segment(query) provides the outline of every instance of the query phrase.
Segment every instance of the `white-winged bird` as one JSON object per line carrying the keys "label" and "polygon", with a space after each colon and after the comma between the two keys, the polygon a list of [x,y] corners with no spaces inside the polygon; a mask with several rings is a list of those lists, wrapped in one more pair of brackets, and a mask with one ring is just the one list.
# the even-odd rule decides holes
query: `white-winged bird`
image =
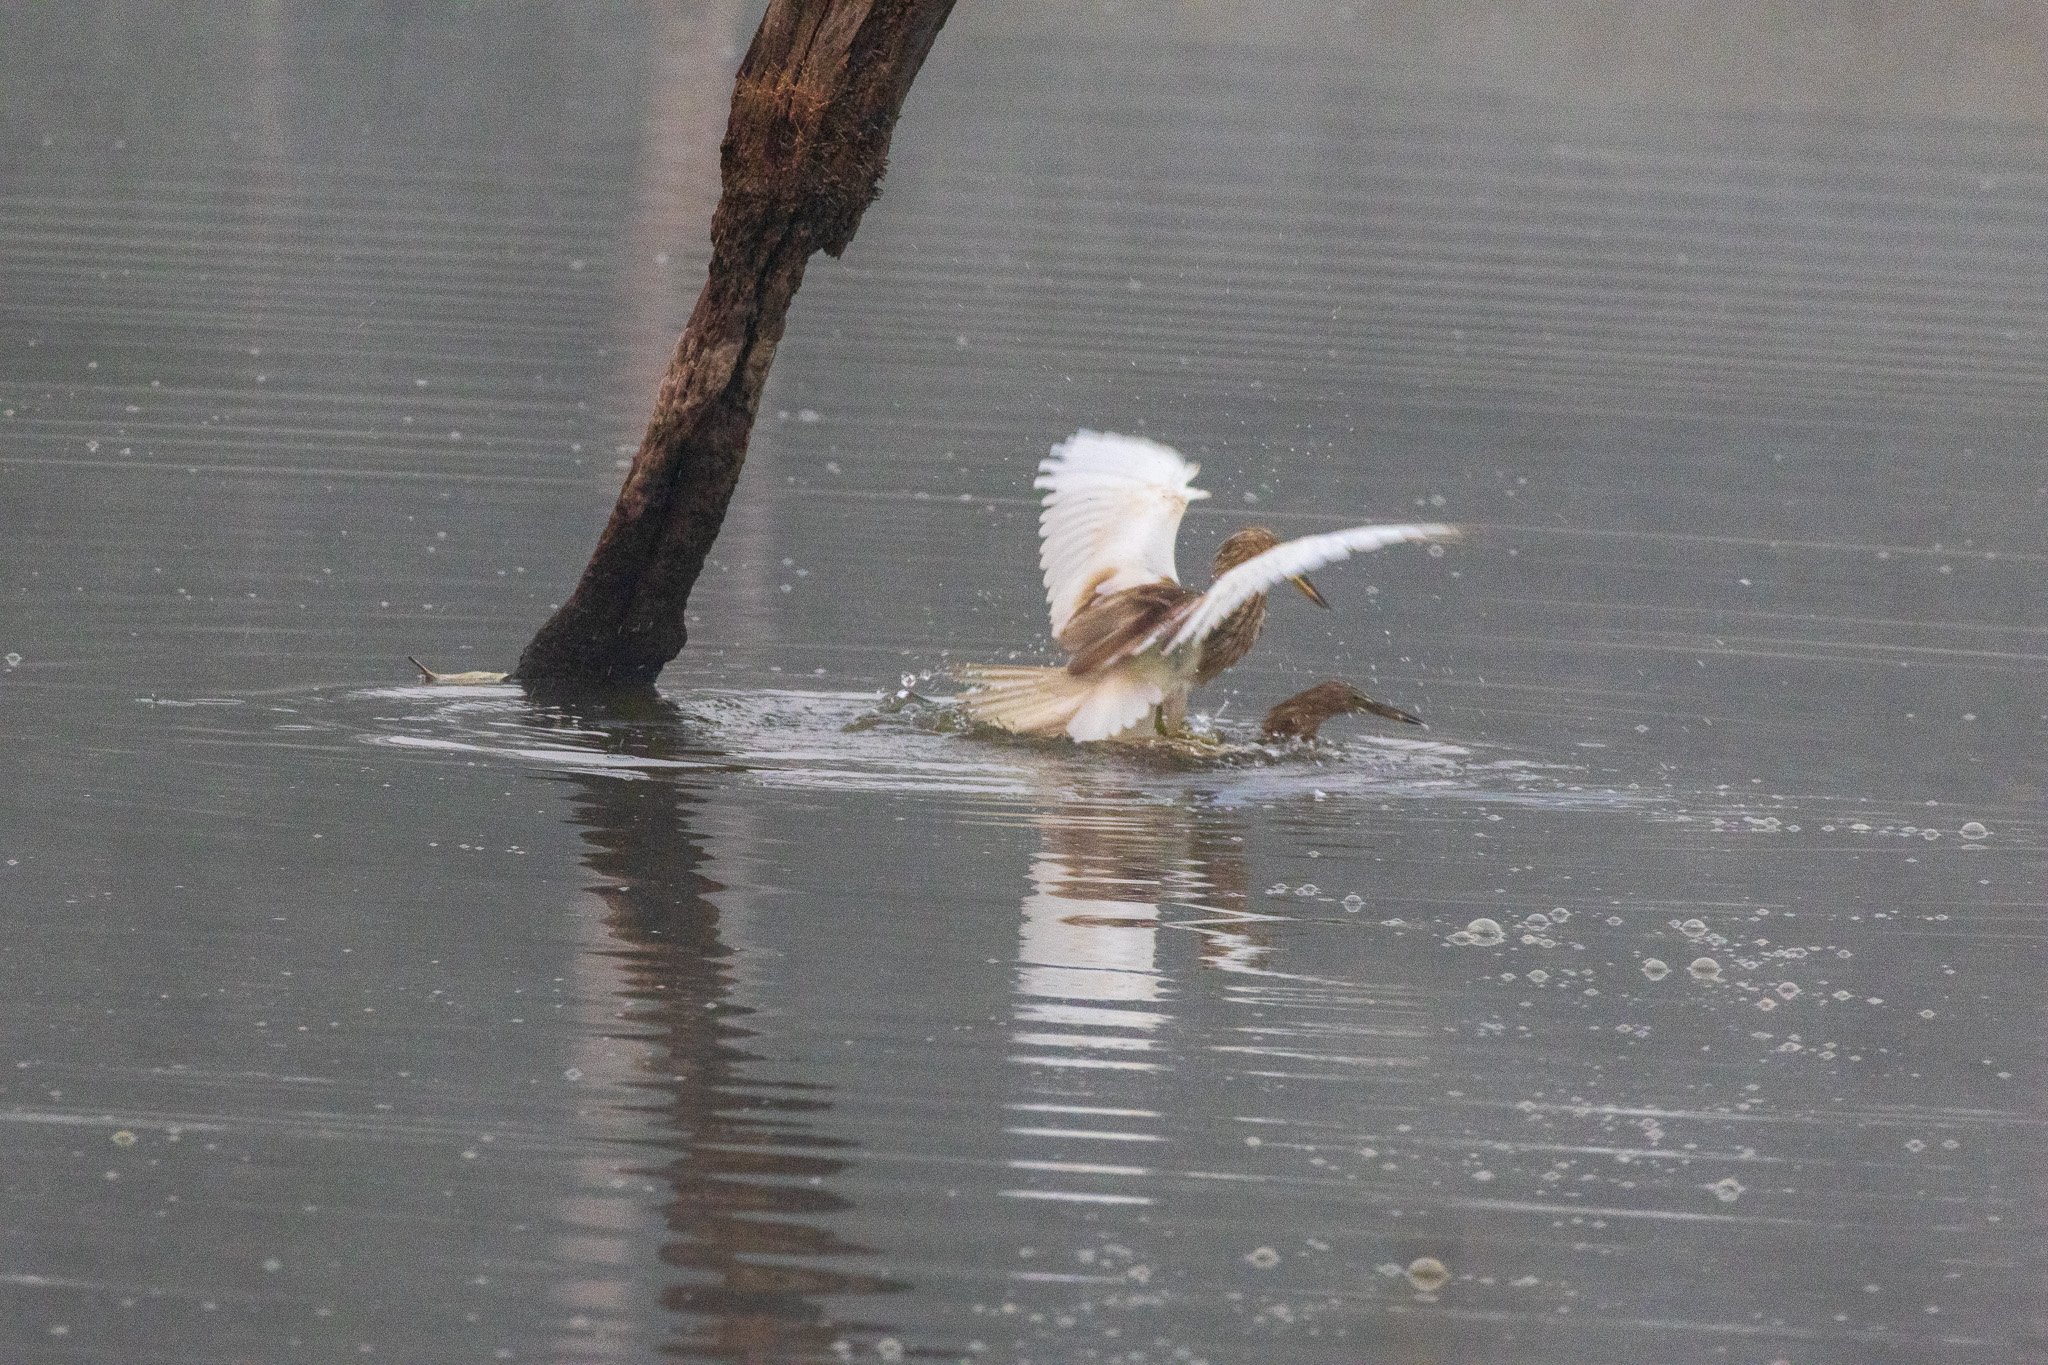
{"label": "white-winged bird", "polygon": [[1401,542],[1451,538],[1457,528],[1439,523],[1365,525],[1282,542],[1264,526],[1244,528],[1225,541],[1216,558],[1214,583],[1201,593],[1179,583],[1173,550],[1187,504],[1209,495],[1191,484],[1198,470],[1171,448],[1152,440],[1085,431],[1055,446],[1033,485],[1044,491],[1040,556],[1054,637],[1070,657],[1064,668],[966,664],[955,671],[971,688],[959,700],[968,717],[1018,733],[1086,741],[1179,733],[1191,687],[1212,679],[1249,653],[1264,621],[1267,590],[1288,581],[1319,605],[1328,605],[1304,574],[1354,554]]}

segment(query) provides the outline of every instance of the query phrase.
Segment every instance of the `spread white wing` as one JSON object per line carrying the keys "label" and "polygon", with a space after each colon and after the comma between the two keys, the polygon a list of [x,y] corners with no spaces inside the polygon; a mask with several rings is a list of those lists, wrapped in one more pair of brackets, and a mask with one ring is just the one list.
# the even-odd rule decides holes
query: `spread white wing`
{"label": "spread white wing", "polygon": [[1164,643],[1165,653],[1196,645],[1245,602],[1291,578],[1360,553],[1403,542],[1456,538],[1457,527],[1439,523],[1372,524],[1287,541],[1222,574],[1177,623],[1169,623],[1143,647]]}
{"label": "spread white wing", "polygon": [[1191,484],[1198,470],[1170,447],[1148,439],[1082,430],[1051,450],[1033,486],[1046,491],[1040,520],[1041,562],[1054,636],[1058,636],[1078,609],[1098,593],[1109,593],[1162,580],[1178,582],[1173,551],[1180,521],[1189,502],[1209,495]]}

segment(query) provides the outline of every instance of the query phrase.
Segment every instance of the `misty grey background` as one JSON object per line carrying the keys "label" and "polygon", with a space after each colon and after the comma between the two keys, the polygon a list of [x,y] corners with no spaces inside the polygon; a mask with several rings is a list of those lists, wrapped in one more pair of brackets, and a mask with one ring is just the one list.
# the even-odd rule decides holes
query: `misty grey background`
{"label": "misty grey background", "polygon": [[[503,668],[582,566],[700,277],[729,79],[757,15],[739,6],[11,5],[0,9],[0,537],[0,917],[0,1353],[15,1361],[708,1360],[2009,1362],[2046,1359],[2042,1111],[2048,341],[2048,32],[2027,9],[1884,6],[1115,6],[969,1],[947,26],[905,109],[885,190],[844,261],[818,260],[792,312],[739,494],[660,707],[565,712],[501,689],[421,689],[402,660]],[[1168,439],[1204,465],[1183,570],[1246,519],[1293,533],[1425,512],[1473,529],[1444,557],[1397,550],[1323,575],[1333,613],[1281,601],[1257,655],[1204,698],[1233,734],[1280,695],[1340,675],[1429,718],[1424,738],[1337,723],[1321,758],[1191,764],[972,740],[876,708],[882,691],[955,658],[1047,657],[1028,480],[1044,449],[1082,424]]]}

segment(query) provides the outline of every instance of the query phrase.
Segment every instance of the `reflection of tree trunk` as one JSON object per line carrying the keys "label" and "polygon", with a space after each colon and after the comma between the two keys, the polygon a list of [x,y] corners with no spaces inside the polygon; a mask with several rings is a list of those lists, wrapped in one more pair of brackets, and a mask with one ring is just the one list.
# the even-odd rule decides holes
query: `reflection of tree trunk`
{"label": "reflection of tree trunk", "polygon": [[954,0],[772,0],[739,71],[721,157],[723,190],[713,221],[709,276],[659,389],[653,414],[613,513],[575,592],[530,641],[516,668],[520,679],[648,685],[685,642],[684,608],[736,485],[766,374],[812,251],[843,252],[879,185],[900,105]]}
{"label": "reflection of tree trunk", "polygon": [[[903,1283],[831,1268],[833,1258],[873,1254],[820,1224],[849,1205],[827,1182],[847,1168],[851,1144],[818,1132],[813,1118],[831,1111],[830,1092],[821,1087],[757,1080],[745,1074],[758,1058],[746,1049],[748,1008],[731,999],[730,957],[712,896],[723,888],[703,871],[710,854],[694,827],[700,798],[687,771],[657,770],[645,780],[579,775],[575,814],[590,848],[585,864],[604,879],[594,890],[607,906],[631,1037],[652,1047],[647,1111],[676,1155],[650,1171],[673,1189],[661,1259],[688,1272],[688,1279],[664,1292],[664,1304],[693,1319],[678,1347],[697,1357],[740,1362],[777,1362],[824,1352],[840,1335],[881,1331],[879,1326],[830,1319],[822,1297],[898,1291]],[[574,724],[603,728],[614,752],[672,758],[683,748],[677,712],[655,698],[628,714],[577,716]]]}

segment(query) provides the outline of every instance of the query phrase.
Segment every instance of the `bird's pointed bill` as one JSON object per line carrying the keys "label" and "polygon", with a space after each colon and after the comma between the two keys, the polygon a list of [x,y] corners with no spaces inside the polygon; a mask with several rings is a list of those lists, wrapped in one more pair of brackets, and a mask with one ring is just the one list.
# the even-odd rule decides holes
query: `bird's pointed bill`
{"label": "bird's pointed bill", "polygon": [[1420,717],[1392,705],[1361,697],[1356,709],[1391,720],[1420,726],[1425,724]]}
{"label": "bird's pointed bill", "polygon": [[1305,575],[1295,575],[1287,580],[1314,604],[1327,610],[1331,606],[1318,589]]}

